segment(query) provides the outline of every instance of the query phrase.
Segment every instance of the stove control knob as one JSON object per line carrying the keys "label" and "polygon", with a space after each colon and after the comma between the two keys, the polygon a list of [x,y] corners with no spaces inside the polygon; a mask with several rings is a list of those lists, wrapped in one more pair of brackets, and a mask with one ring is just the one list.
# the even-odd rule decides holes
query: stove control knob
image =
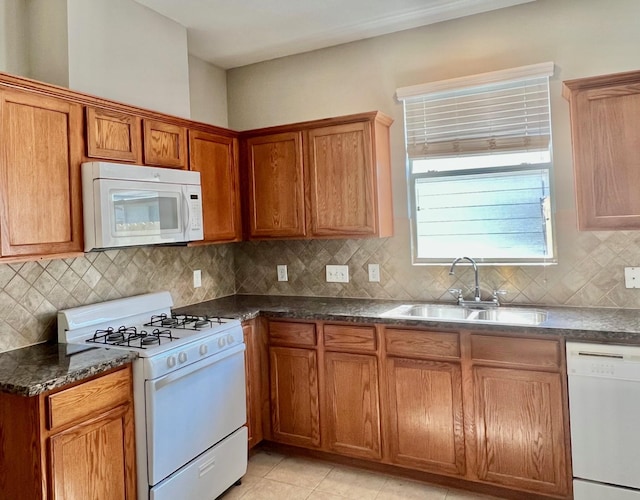
{"label": "stove control knob", "polygon": [[221,337],[217,339],[218,348],[222,348],[226,346],[226,339],[223,337]]}
{"label": "stove control knob", "polygon": [[202,344],[199,349],[199,352],[201,356],[202,356],[206,355],[208,351],[208,347],[206,344]]}
{"label": "stove control knob", "polygon": [[175,356],[169,356],[167,359],[167,364],[168,368],[173,368],[176,364],[176,360]]}
{"label": "stove control knob", "polygon": [[187,356],[186,352],[180,352],[178,356],[178,361],[181,363],[183,363],[187,361]]}
{"label": "stove control knob", "polygon": [[234,343],[234,339],[233,335],[229,334],[228,334],[226,338],[227,338],[227,345],[230,345]]}

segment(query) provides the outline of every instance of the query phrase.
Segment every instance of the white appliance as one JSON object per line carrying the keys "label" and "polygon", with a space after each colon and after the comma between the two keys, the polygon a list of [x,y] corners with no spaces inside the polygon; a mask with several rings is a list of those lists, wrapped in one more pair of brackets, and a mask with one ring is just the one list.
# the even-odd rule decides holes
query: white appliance
{"label": "white appliance", "polygon": [[203,239],[200,172],[100,162],[88,162],[81,165],[82,180],[85,250],[141,245],[181,243]]}
{"label": "white appliance", "polygon": [[159,292],[58,311],[58,342],[136,351],[139,356],[133,363],[133,374],[138,490],[138,500],[191,500],[214,499],[246,474],[248,441],[247,433],[243,334],[240,322],[236,320],[171,314],[172,299],[168,292]]}
{"label": "white appliance", "polygon": [[629,346],[567,342],[567,363],[574,489],[574,500],[640,500],[640,346]]}

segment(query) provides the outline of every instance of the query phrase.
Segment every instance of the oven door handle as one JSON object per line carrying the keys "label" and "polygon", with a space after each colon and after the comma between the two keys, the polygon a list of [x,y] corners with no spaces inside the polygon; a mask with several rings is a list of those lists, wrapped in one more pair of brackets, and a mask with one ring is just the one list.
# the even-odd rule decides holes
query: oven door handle
{"label": "oven door handle", "polygon": [[245,344],[241,343],[234,346],[221,352],[179,369],[158,379],[149,382],[153,390],[156,391],[161,389],[167,385],[172,383],[182,378],[190,375],[198,371],[208,367],[226,358],[241,352],[245,351]]}

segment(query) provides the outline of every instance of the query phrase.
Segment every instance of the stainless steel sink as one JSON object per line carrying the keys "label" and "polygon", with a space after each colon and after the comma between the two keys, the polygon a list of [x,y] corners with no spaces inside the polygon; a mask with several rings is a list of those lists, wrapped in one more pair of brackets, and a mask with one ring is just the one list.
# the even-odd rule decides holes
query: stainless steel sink
{"label": "stainless steel sink", "polygon": [[547,314],[545,311],[525,309],[505,308],[496,308],[477,311],[477,313],[473,319],[480,321],[484,321],[511,324],[536,325],[541,323],[547,320]]}
{"label": "stainless steel sink", "polygon": [[389,317],[401,317],[417,319],[421,318],[428,319],[463,320],[467,319],[471,311],[468,309],[460,306],[429,304],[423,305],[403,305],[395,308],[382,314],[382,316]]}
{"label": "stainless steel sink", "polygon": [[521,308],[499,307],[487,309],[471,309],[464,307],[452,305],[423,304],[421,305],[402,305],[385,312],[381,316],[386,317],[452,321],[483,322],[488,322],[521,325],[537,325],[547,320],[547,313],[541,310]]}

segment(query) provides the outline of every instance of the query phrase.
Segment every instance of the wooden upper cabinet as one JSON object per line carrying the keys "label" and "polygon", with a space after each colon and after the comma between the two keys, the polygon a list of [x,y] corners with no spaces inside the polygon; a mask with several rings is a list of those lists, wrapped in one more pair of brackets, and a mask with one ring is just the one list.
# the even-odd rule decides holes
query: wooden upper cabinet
{"label": "wooden upper cabinet", "polygon": [[637,153],[640,149],[640,104],[640,71],[581,79],[564,82],[564,95],[570,102],[573,155],[577,201],[578,225],[581,230],[640,229],[640,158]]}
{"label": "wooden upper cabinet", "polygon": [[87,156],[93,158],[124,161],[138,164],[142,162],[141,151],[141,117],[115,111],[92,107],[86,107],[86,132]]}
{"label": "wooden upper cabinet", "polygon": [[371,130],[370,123],[360,122],[313,129],[308,131],[308,167],[311,198],[310,210],[311,234],[317,236],[329,236],[337,234],[372,235],[376,233],[374,170],[372,166]]}
{"label": "wooden upper cabinet", "polygon": [[393,224],[389,132],[392,120],[377,111],[247,132],[244,140],[246,152],[243,159],[247,180],[248,198],[249,236],[256,239],[301,237],[324,238],[342,238],[375,236],[384,237],[393,235]]}
{"label": "wooden upper cabinet", "polygon": [[153,120],[143,119],[144,127],[144,163],[148,165],[183,169],[187,169],[187,133],[186,128],[174,124]]}
{"label": "wooden upper cabinet", "polygon": [[191,170],[200,172],[202,189],[204,242],[228,242],[242,240],[242,230],[240,216],[240,202],[237,139],[199,131],[189,130],[189,166]]}
{"label": "wooden upper cabinet", "polygon": [[59,99],[12,90],[0,90],[0,214],[1,257],[10,257],[71,254],[83,252],[80,166],[83,152],[82,127],[82,106]]}
{"label": "wooden upper cabinet", "polygon": [[248,229],[250,238],[293,237],[305,237],[305,214],[302,136],[300,132],[283,133],[249,138],[246,142],[248,201]]}

